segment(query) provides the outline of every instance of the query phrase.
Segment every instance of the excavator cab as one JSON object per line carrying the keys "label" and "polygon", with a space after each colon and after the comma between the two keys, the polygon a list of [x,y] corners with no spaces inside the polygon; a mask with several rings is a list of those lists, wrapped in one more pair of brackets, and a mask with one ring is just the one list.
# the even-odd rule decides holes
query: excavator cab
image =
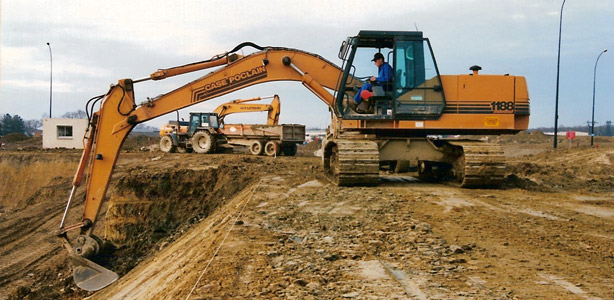
{"label": "excavator cab", "polygon": [[421,32],[375,31],[360,31],[358,36],[348,38],[341,46],[339,56],[343,61],[343,72],[341,82],[352,82],[352,79],[362,79],[366,84],[371,76],[377,77],[378,70],[373,68],[372,58],[375,53],[381,53],[393,69],[393,77],[392,82],[376,83],[371,87],[372,96],[365,100],[368,105],[368,110],[362,111],[343,109],[344,104],[351,103],[359,87],[346,84],[341,85],[336,95],[336,104],[344,119],[383,119],[416,120],[437,119],[442,114],[445,104],[445,99],[440,76],[434,56],[430,46],[429,40],[423,37]]}

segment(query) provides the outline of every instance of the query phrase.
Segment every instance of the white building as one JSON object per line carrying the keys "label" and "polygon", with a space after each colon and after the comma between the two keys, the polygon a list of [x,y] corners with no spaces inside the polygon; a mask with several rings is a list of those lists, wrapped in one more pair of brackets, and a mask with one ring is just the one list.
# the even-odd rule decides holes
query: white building
{"label": "white building", "polygon": [[42,148],[58,148],[79,149],[83,149],[83,138],[87,125],[87,119],[61,118],[48,118],[43,120],[43,131]]}

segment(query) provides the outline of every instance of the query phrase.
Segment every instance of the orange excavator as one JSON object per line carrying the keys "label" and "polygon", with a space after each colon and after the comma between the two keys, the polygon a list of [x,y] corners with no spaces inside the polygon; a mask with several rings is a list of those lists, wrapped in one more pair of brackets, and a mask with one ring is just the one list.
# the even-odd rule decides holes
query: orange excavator
{"label": "orange excavator", "polygon": [[[267,97],[259,97],[247,99],[238,99],[219,105],[213,112],[219,116],[220,124],[223,124],[225,116],[232,114],[239,113],[267,111],[267,125],[276,125],[279,123],[280,107],[280,100],[278,95]],[[264,99],[268,99],[273,98],[270,104],[246,104],[246,102],[258,101]]]}
{"label": "orange excavator", "polygon": [[[380,163],[399,161],[411,161],[417,163],[419,176],[426,179],[452,178],[462,187],[498,186],[503,180],[505,163],[501,147],[475,139],[452,139],[445,136],[511,134],[527,129],[529,121],[529,97],[525,78],[520,76],[479,74],[481,67],[473,66],[470,74],[440,75],[430,43],[421,32],[381,31],[362,31],[343,42],[339,50],[340,67],[318,55],[295,49],[276,47],[261,47],[252,43],[243,43],[231,50],[204,61],[168,69],[160,69],[144,79],[120,79],[106,94],[92,98],[86,107],[90,118],[90,126],[85,137],[85,146],[58,234],[69,251],[73,267],[73,276],[78,286],[89,291],[103,288],[117,279],[115,273],[88,260],[86,256],[97,254],[98,242],[93,233],[101,204],[104,199],[121,146],[126,137],[137,124],[185,107],[261,83],[284,80],[300,82],[330,108],[331,122],[321,146],[324,169],[332,182],[341,185],[375,185],[379,180]],[[137,83],[148,80],[159,80],[172,76],[216,67],[211,72],[172,91],[137,105],[134,90]],[[385,82],[370,82],[370,93],[360,93],[365,97],[358,106],[356,96],[374,72],[369,62],[378,52],[390,66],[392,76]],[[76,188],[80,186],[87,172],[84,212],[79,222],[65,227],[65,216]],[[243,56],[236,53],[247,45],[256,48],[256,52]],[[69,240],[68,232],[79,230],[77,237]],[[97,102],[101,108],[94,112]]]}

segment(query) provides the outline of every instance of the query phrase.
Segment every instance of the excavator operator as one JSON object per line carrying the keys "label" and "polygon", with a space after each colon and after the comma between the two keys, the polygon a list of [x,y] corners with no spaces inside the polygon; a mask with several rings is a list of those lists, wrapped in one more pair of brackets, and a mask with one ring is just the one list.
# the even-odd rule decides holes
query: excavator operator
{"label": "excavator operator", "polygon": [[354,100],[356,104],[358,112],[368,111],[369,104],[362,101],[368,99],[372,95],[372,91],[373,85],[378,85],[383,87],[384,91],[389,91],[392,89],[393,69],[388,63],[384,61],[384,57],[382,53],[379,52],[374,54],[374,56],[372,60],[378,69],[378,77],[372,76],[369,80],[369,82],[364,84],[357,94],[355,95]]}

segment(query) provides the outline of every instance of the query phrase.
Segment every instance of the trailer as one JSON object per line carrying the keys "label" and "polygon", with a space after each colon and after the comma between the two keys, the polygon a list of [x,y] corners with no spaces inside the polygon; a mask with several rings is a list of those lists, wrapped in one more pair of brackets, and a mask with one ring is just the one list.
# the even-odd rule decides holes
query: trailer
{"label": "trailer", "polygon": [[250,154],[259,155],[265,154],[269,156],[273,156],[281,154],[288,156],[294,156],[297,151],[297,144],[302,144],[305,140],[305,126],[300,124],[263,125],[255,124],[224,124],[223,128],[220,128],[220,133],[224,135],[228,144],[232,146],[244,146],[249,147]]}
{"label": "trailer", "polygon": [[297,144],[302,144],[305,139],[305,126],[300,124],[267,125],[263,124],[220,124],[218,114],[210,112],[191,112],[189,124],[182,126],[163,126],[164,130],[159,131],[161,135],[160,148],[162,152],[182,152],[215,153],[230,149],[234,146],[241,146],[248,147],[250,154],[274,156],[279,155],[294,156],[297,152]]}

